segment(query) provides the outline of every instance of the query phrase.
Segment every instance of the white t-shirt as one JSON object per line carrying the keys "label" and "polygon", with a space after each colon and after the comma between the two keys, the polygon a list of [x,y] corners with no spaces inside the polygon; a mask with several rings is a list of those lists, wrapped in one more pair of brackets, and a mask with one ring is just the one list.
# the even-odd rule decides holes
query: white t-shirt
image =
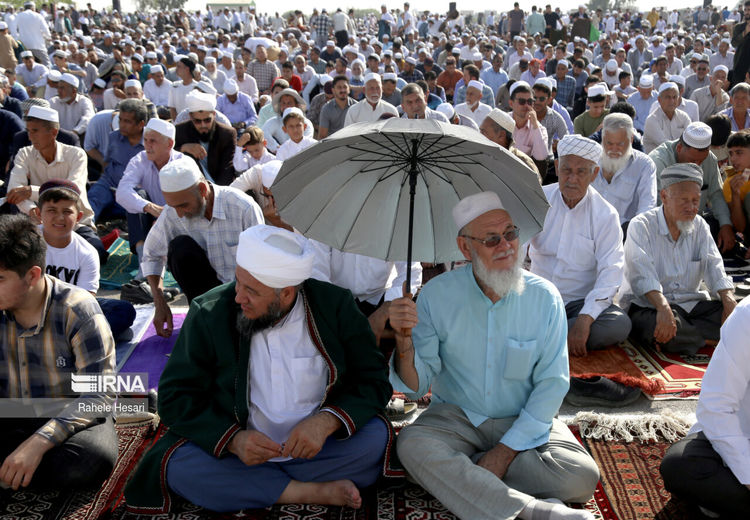
{"label": "white t-shirt", "polygon": [[100,265],[99,257],[95,248],[76,233],[72,233],[72,241],[64,248],[56,248],[47,244],[46,259],[46,273],[59,279],[83,289],[95,293],[99,288]]}

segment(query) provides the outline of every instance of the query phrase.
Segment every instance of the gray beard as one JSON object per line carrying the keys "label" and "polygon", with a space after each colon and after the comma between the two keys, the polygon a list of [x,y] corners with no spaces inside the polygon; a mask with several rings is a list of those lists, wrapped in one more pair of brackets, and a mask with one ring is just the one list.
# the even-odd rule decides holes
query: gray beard
{"label": "gray beard", "polygon": [[689,234],[693,232],[694,228],[694,220],[686,221],[680,221],[676,221],[676,225],[681,234]]}
{"label": "gray beard", "polygon": [[614,174],[622,169],[628,162],[632,155],[632,147],[628,147],[627,152],[618,158],[611,158],[603,150],[600,162],[601,169],[605,172]]}
{"label": "gray beard", "polygon": [[476,277],[483,284],[492,291],[500,298],[502,298],[512,291],[522,294],[525,287],[525,281],[522,268],[523,256],[519,253],[515,263],[511,268],[503,270],[491,270],[487,268],[479,257],[473,248],[471,252],[473,271]]}

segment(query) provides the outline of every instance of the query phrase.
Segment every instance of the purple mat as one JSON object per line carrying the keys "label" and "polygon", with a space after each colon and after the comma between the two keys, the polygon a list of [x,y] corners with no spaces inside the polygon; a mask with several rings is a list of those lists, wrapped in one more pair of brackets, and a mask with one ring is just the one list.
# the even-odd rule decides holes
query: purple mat
{"label": "purple mat", "polygon": [[148,383],[150,389],[157,389],[160,377],[176,341],[181,327],[185,318],[186,314],[173,314],[173,334],[168,338],[164,338],[157,335],[153,323],[150,324],[142,339],[136,347],[122,368],[120,372],[143,373],[148,373]]}

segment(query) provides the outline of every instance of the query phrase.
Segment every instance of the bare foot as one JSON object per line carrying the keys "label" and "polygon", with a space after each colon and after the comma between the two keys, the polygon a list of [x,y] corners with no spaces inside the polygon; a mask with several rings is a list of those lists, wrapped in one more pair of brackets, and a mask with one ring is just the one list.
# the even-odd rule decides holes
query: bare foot
{"label": "bare foot", "polygon": [[361,507],[362,500],[358,489],[352,481],[348,480],[342,480],[318,483],[312,482],[302,482],[293,480],[288,485],[279,498],[277,502],[282,504],[289,503],[303,503],[345,506],[356,509]]}

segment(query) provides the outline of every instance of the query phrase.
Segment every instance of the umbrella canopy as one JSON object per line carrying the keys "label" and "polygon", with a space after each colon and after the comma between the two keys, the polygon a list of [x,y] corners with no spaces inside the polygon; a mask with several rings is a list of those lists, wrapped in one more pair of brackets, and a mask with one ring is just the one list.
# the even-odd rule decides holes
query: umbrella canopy
{"label": "umbrella canopy", "polygon": [[[540,231],[549,206],[535,173],[506,150],[468,127],[447,124],[430,119],[414,120],[393,118],[371,123],[359,123],[348,126],[284,162],[271,189],[282,218],[306,236],[341,250],[390,261],[446,262],[463,258],[456,244],[457,231],[451,211],[461,198],[483,191],[496,191],[521,233],[522,244]],[[413,223],[410,218],[410,201],[413,201]]]}

